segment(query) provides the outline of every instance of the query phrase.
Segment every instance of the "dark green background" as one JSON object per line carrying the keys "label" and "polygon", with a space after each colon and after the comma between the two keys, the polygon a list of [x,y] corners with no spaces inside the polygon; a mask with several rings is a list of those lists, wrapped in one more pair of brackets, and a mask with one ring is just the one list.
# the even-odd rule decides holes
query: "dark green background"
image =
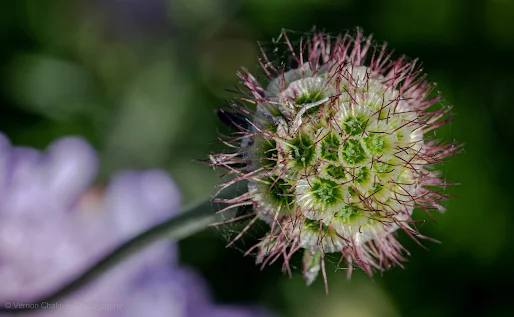
{"label": "dark green background", "polygon": [[[400,233],[400,239],[412,253],[405,270],[395,268],[372,281],[359,271],[347,282],[344,270],[329,274],[330,296],[325,296],[321,280],[306,288],[297,269],[291,279],[280,272],[280,265],[274,265],[261,272],[251,257],[244,257],[238,248],[225,248],[227,236],[234,227],[207,230],[181,242],[181,260],[201,272],[208,279],[216,300],[228,303],[263,303],[284,316],[508,316],[514,313],[513,297],[514,267],[511,229],[514,215],[512,186],[514,64],[514,0],[392,0],[388,1],[324,0],[192,0],[188,1],[132,0],[55,0],[51,1],[11,0],[0,3],[0,34],[3,44],[0,50],[0,118],[1,128],[15,143],[43,147],[57,137],[72,134],[84,135],[98,149],[103,163],[100,179],[106,179],[112,172],[125,168],[165,167],[180,185],[186,203],[207,198],[217,181],[218,173],[191,160],[205,157],[216,148],[217,131],[222,128],[212,110],[227,104],[234,95],[226,90],[238,83],[235,73],[242,66],[258,72],[256,40],[262,40],[267,49],[273,49],[271,41],[284,28],[302,32],[317,28],[334,34],[359,26],[380,42],[385,41],[397,52],[420,58],[431,81],[437,82],[446,104],[454,105],[454,122],[437,132],[437,136],[465,144],[465,152],[442,166],[443,175],[461,185],[447,190],[454,196],[446,205],[447,212],[420,226],[424,234],[441,240],[442,244],[427,243],[430,251],[425,251]],[[257,229],[238,246],[250,245]]]}

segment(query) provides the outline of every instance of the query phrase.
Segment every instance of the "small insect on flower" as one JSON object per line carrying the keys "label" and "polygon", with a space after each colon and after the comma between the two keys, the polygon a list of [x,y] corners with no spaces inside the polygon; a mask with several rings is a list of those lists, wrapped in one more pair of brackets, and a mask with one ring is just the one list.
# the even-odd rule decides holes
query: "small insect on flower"
{"label": "small insect on flower", "polygon": [[354,266],[359,267],[371,277],[373,270],[383,271],[404,261],[406,252],[393,233],[400,228],[414,239],[425,238],[417,230],[412,215],[414,208],[444,211],[439,201],[446,198],[443,189],[449,184],[432,168],[459,151],[460,146],[433,139],[427,134],[447,123],[450,108],[440,104],[441,99],[423,73],[416,60],[410,60],[403,56],[394,60],[385,45],[377,45],[357,30],[335,37],[316,32],[301,40],[294,46],[284,31],[278,39],[286,48],[290,63],[273,62],[263,50],[259,62],[267,78],[260,82],[245,69],[238,73],[243,85],[242,96],[233,102],[231,110],[220,110],[219,116],[236,129],[231,138],[223,141],[234,151],[211,155],[211,166],[226,169],[226,182],[220,185],[220,192],[238,182],[248,181],[248,190],[236,198],[215,200],[229,205],[222,211],[252,205],[254,212],[228,220],[235,221],[248,216],[254,217],[243,231],[231,243],[238,239],[258,220],[269,224],[269,231],[248,253],[257,250],[257,262],[265,266],[283,257],[283,270],[290,272],[290,257],[303,248],[304,260],[304,276],[310,285],[321,271],[326,282],[324,261],[326,253],[340,253],[338,266],[345,262],[349,277]]}

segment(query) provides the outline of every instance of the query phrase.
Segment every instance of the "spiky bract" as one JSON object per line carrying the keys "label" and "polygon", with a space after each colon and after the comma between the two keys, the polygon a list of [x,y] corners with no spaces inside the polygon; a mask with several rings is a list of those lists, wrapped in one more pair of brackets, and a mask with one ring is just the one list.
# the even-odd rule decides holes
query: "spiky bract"
{"label": "spiky bract", "polygon": [[448,122],[449,108],[440,104],[441,97],[433,91],[434,85],[427,82],[417,62],[403,57],[393,60],[385,45],[377,46],[359,30],[332,38],[319,32],[299,41],[298,47],[293,47],[285,32],[280,36],[295,67],[274,63],[264,54],[259,61],[268,79],[261,83],[245,69],[239,75],[247,92],[232,104],[232,112],[223,112],[229,120],[235,112],[247,118],[243,123],[232,122],[237,128],[233,139],[225,142],[235,148],[235,152],[211,155],[212,166],[226,168],[233,177],[223,184],[221,190],[240,180],[248,180],[248,192],[231,200],[219,200],[229,204],[228,209],[244,205],[253,205],[255,218],[269,224],[270,230],[252,250],[258,248],[257,261],[265,265],[283,256],[285,270],[289,270],[289,259],[297,250],[304,249],[304,274],[309,284],[323,270],[325,253],[340,253],[350,272],[355,264],[371,276],[373,268],[381,271],[395,264],[400,266],[406,252],[392,233],[400,228],[416,239],[420,237],[411,216],[415,208],[444,210],[438,201],[446,197],[440,189],[447,183],[431,168],[457,152],[457,146],[430,139],[426,134]]}

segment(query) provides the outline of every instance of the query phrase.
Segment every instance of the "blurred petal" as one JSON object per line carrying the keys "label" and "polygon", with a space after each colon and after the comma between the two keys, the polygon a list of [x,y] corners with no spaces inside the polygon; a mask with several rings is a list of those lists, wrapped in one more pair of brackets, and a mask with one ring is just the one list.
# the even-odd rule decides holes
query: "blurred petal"
{"label": "blurred petal", "polygon": [[51,144],[47,151],[47,156],[42,170],[43,176],[43,180],[48,188],[52,192],[66,203],[71,203],[70,199],[74,199],[87,188],[94,178],[97,172],[97,158],[94,149],[86,142],[83,139],[75,137],[68,137],[55,142]]}
{"label": "blurred petal", "polygon": [[[28,211],[34,205],[34,201],[39,201],[41,208],[46,204],[41,200],[43,189],[37,176],[38,172],[38,165],[41,157],[40,152],[34,149],[22,147],[13,147],[7,162],[7,163],[5,197],[3,203],[3,210],[7,210],[12,214],[9,216],[15,216]],[[33,212],[32,217],[38,216],[38,214]]]}
{"label": "blurred petal", "polygon": [[107,207],[114,223],[118,224],[119,230],[116,232],[123,238],[127,238],[137,233],[168,218],[172,215],[178,213],[180,202],[180,195],[177,187],[167,174],[161,171],[154,170],[143,172],[129,171],[121,173],[114,178],[107,191]]}

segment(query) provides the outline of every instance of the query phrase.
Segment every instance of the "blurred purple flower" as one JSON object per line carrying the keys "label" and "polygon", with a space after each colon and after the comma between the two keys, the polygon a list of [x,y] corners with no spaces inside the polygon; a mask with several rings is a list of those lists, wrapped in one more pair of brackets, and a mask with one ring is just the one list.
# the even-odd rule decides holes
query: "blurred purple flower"
{"label": "blurred purple flower", "polygon": [[[72,137],[65,138],[51,144],[45,154],[30,148],[11,146],[8,140],[0,133],[0,301],[24,304],[41,297],[55,290],[88,268],[116,246],[138,233],[178,212],[180,200],[178,189],[166,173],[157,170],[144,172],[128,171],[117,175],[104,190],[89,188],[97,172],[97,159],[94,151],[83,139]],[[106,274],[71,296],[55,304],[50,304],[36,312],[34,316],[174,316],[266,316],[264,312],[257,309],[218,306],[213,304],[200,277],[190,270],[177,265],[175,244],[163,240],[121,263]]]}

